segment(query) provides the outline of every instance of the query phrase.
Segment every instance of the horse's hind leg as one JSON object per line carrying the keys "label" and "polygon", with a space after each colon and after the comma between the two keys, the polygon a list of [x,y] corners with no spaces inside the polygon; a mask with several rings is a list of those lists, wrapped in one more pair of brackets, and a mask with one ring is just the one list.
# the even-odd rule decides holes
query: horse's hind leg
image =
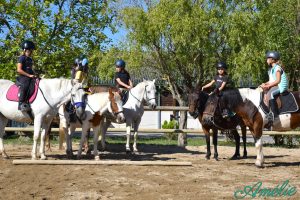
{"label": "horse's hind leg", "polygon": [[242,137],[244,149],[243,154],[243,158],[247,158],[246,142],[246,126],[242,126],[241,129],[242,133]]}
{"label": "horse's hind leg", "polygon": [[0,113],[0,153],[4,159],[8,159],[9,158],[5,151],[4,145],[3,142],[3,138],[5,126],[7,125],[8,119],[6,118]]}
{"label": "horse's hind leg", "polygon": [[240,159],[240,136],[237,131],[236,129],[234,130],[232,130],[232,132],[234,136],[236,147],[235,154],[231,157],[231,161],[232,160]]}
{"label": "horse's hind leg", "polygon": [[45,155],[45,139],[46,133],[48,133],[50,127],[51,121],[44,121],[42,124],[41,140],[40,149],[40,154],[41,160],[45,160],[48,158]]}

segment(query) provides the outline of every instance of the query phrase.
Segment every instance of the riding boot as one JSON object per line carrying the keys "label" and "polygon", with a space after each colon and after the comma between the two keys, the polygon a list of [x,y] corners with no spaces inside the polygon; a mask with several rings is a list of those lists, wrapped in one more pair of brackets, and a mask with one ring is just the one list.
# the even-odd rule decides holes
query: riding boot
{"label": "riding boot", "polygon": [[275,99],[271,99],[270,101],[269,99],[270,111],[271,112],[273,113],[273,121],[274,121],[278,118],[279,114],[279,112],[276,100]]}
{"label": "riding boot", "polygon": [[18,93],[19,99],[18,110],[20,110],[24,112],[30,111],[31,109],[29,104],[25,102],[25,93],[22,87],[20,87],[19,90],[19,95]]}

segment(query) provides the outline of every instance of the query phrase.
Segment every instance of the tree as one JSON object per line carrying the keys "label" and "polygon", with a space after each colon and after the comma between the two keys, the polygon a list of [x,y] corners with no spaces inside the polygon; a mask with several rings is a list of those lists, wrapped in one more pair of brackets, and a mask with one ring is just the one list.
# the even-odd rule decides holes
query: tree
{"label": "tree", "polygon": [[[230,67],[230,73],[236,84],[247,78],[257,85],[266,77],[266,68],[265,54],[267,50],[278,50],[281,54],[291,81],[294,82],[295,76],[295,66],[299,66],[299,1],[293,0],[286,1],[282,0],[273,1],[265,0],[246,1],[242,0],[235,1],[187,0],[164,0],[156,1],[147,0],[134,3],[122,9],[121,19],[129,33],[129,39],[131,46],[139,47],[156,61],[152,66],[160,71],[168,80],[171,92],[181,106],[187,105],[187,91],[195,85],[201,85],[213,77],[215,70],[214,64],[220,60],[227,62]],[[181,113],[180,129],[185,127],[186,113]]]}
{"label": "tree", "polygon": [[14,80],[16,64],[16,60],[20,53],[20,43],[26,39],[29,39],[35,42],[37,48],[34,54],[35,67],[45,72],[47,77],[51,77],[66,76],[69,72],[70,66],[75,58],[81,54],[85,54],[91,56],[91,52],[99,51],[104,49],[109,40],[103,32],[106,28],[114,28],[112,22],[114,18],[115,14],[108,5],[112,1],[100,0],[95,1],[87,0],[76,1],[70,0],[46,0],[42,1],[34,0],[25,0],[21,1],[15,0],[5,1],[0,4],[0,32],[1,36],[0,43],[0,55],[1,59],[0,68],[1,78]]}

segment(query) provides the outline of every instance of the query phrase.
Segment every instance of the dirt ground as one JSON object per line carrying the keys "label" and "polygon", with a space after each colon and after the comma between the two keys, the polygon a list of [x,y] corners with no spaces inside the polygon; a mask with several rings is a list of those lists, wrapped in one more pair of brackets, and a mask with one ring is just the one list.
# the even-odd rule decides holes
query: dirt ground
{"label": "dirt ground", "polygon": [[[191,167],[157,166],[115,166],[93,165],[85,166],[77,165],[12,165],[12,159],[30,159],[31,146],[6,145],[6,152],[10,155],[10,160],[0,160],[0,199],[99,199],[103,200],[110,199],[138,199],[147,200],[156,199],[169,200],[174,199],[178,200],[199,199],[234,199],[234,193],[238,190],[243,190],[245,186],[254,184],[261,180],[263,188],[273,188],[289,179],[289,188],[296,187],[296,192],[293,196],[276,198],[270,197],[266,199],[300,199],[300,149],[288,149],[264,147],[265,160],[265,168],[259,169],[254,166],[256,152],[254,147],[248,147],[248,159],[232,161],[228,159],[234,154],[234,147],[219,147],[219,161],[211,160],[205,160],[205,146],[195,147],[188,147],[184,149],[172,146],[140,145],[139,148],[142,153],[131,155],[124,154],[124,145],[108,145],[108,151],[101,153],[101,159],[106,160],[155,160],[178,161],[189,161],[193,163]],[[66,159],[64,152],[58,150],[57,146],[52,146],[52,152],[47,152],[48,159]],[[249,195],[244,199],[250,199]],[[253,199],[261,199],[257,197]]]}

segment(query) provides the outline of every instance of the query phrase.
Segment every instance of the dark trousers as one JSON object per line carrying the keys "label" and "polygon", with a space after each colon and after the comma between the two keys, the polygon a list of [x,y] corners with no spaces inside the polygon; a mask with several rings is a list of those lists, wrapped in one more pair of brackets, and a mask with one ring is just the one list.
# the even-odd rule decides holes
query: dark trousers
{"label": "dark trousers", "polygon": [[22,103],[28,101],[29,97],[29,88],[32,78],[31,78],[24,76],[20,76],[16,78],[18,79],[17,80],[19,87],[19,102]]}

